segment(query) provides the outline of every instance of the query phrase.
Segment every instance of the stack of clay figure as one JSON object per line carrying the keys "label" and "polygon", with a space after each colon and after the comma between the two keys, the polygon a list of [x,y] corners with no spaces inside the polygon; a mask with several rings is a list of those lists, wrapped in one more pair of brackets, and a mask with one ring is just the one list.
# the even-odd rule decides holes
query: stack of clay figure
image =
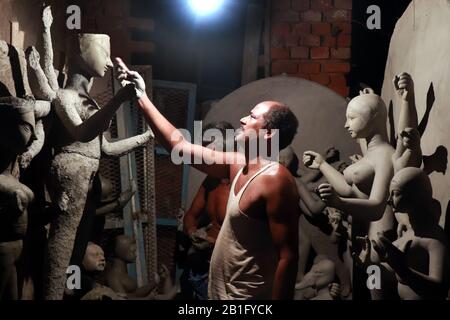
{"label": "stack of clay figure", "polygon": [[[58,76],[53,66],[53,52],[50,28],[53,20],[50,7],[45,7],[42,18],[44,27],[42,65],[38,51],[33,47],[26,49],[27,75],[33,97],[5,97],[0,100],[1,159],[0,178],[0,300],[40,297],[51,300],[63,299],[66,287],[66,270],[71,263],[81,266],[85,255],[89,255],[88,241],[95,237],[93,233],[96,216],[121,209],[130,199],[137,190],[127,190],[117,198],[107,200],[112,190],[98,173],[100,156],[104,155],[118,157],[145,145],[153,136],[151,131],[121,141],[109,142],[102,134],[107,130],[116,111],[124,101],[133,99],[134,89],[131,85],[120,89],[107,105],[100,107],[89,94],[94,78],[103,77],[108,69],[113,66],[110,57],[110,37],[102,34],[78,34],[67,48],[66,79],[63,83],[58,82]],[[37,228],[35,224],[50,225],[43,244],[43,279],[40,286],[32,281],[42,276],[28,269],[39,268],[39,262],[29,260],[28,251],[33,251],[34,242],[27,243],[27,230],[35,236]],[[33,158],[43,152],[46,147],[50,149],[50,157],[41,157],[48,160],[40,169],[45,168],[46,172],[41,181],[33,180],[33,185],[40,181],[43,185],[34,190],[21,182],[23,174],[32,163]],[[28,211],[31,207],[36,194],[44,190],[49,196],[50,202],[37,210],[40,217],[30,217],[33,223],[28,223]],[[7,58],[11,47],[0,41],[2,58]],[[102,194],[102,199],[95,201],[97,194]],[[87,267],[86,272],[93,271]]]}
{"label": "stack of clay figure", "polygon": [[[2,97],[0,103],[0,300],[35,299],[57,300],[64,299],[173,299],[179,291],[167,269],[163,266],[149,285],[138,287],[136,280],[127,275],[127,264],[136,260],[136,242],[124,234],[112,239],[106,256],[97,238],[103,227],[98,218],[124,207],[136,191],[134,186],[117,197],[111,197],[111,182],[98,174],[101,155],[119,157],[145,145],[153,136],[151,131],[119,141],[111,142],[103,136],[120,104],[135,97],[135,88],[130,84],[122,87],[107,105],[100,107],[89,94],[93,79],[103,77],[111,64],[109,36],[100,34],[78,34],[71,42],[66,53],[65,80],[53,68],[53,53],[51,35],[52,15],[49,6],[43,10],[43,51],[41,57],[34,46],[26,50],[28,82],[33,96]],[[349,165],[339,161],[339,152],[332,147],[323,155],[313,151],[304,152],[301,162],[289,147],[281,153],[280,162],[287,166],[296,180],[301,202],[302,215],[299,221],[299,268],[296,286],[296,299],[357,299],[360,292],[368,289],[372,299],[446,299],[449,287],[449,269],[447,237],[438,223],[439,208],[432,196],[432,187],[429,177],[421,168],[423,164],[412,77],[402,72],[392,82],[402,102],[397,127],[397,139],[395,148],[388,142],[387,125],[387,109],[383,100],[370,89],[365,89],[348,104],[345,126],[351,136],[361,144],[362,155],[353,156]],[[80,289],[69,289],[66,284],[68,265],[80,265],[82,276]],[[367,289],[369,270],[380,269],[380,278]],[[7,57],[10,46],[0,41],[0,59]],[[35,162],[39,161],[39,174],[26,177]],[[299,162],[311,169],[309,174],[298,175]],[[198,236],[194,228],[189,237]],[[42,241],[35,241],[39,234]]]}

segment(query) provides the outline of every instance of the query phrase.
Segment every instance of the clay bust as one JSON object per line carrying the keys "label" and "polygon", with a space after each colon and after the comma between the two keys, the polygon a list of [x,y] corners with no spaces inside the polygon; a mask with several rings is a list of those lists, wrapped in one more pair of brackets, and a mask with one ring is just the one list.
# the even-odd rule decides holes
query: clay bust
{"label": "clay bust", "polygon": [[111,143],[103,136],[103,132],[107,129],[113,116],[122,103],[134,97],[134,88],[131,84],[119,90],[109,103],[101,109],[89,94],[94,77],[102,77],[111,66],[109,36],[98,34],[79,34],[70,43],[67,62],[68,79],[64,89],[57,88],[52,62],[50,27],[52,22],[50,9],[46,9],[43,14],[44,32],[44,71],[40,66],[37,51],[32,49],[28,55],[30,70],[37,82],[31,87],[35,95],[43,95],[43,98],[52,99],[56,116],[54,120],[52,131],[54,154],[51,164],[48,187],[53,204],[59,211],[51,223],[47,249],[48,255],[44,283],[44,297],[51,300],[62,299],[65,281],[65,272],[71,256],[77,229],[83,214],[90,185],[98,169],[101,153],[112,156],[119,156],[129,153],[137,147],[144,146],[153,135],[149,131],[141,135]]}
{"label": "clay bust", "polygon": [[138,288],[136,279],[131,278],[127,273],[127,264],[135,262],[136,258],[136,246],[135,242],[131,237],[124,235],[118,235],[114,241],[113,256],[108,261],[104,276],[106,285],[111,288],[117,293],[125,294],[128,299],[147,300],[153,300],[156,294],[155,285],[149,285]]}
{"label": "clay bust", "polygon": [[409,300],[426,299],[445,299],[449,288],[449,258],[447,248],[448,240],[442,228],[438,225],[439,205],[432,197],[432,189],[430,180],[426,173],[420,169],[411,167],[400,170],[393,178],[390,187],[390,197],[389,201],[395,212],[407,213],[411,229],[405,232],[394,243],[381,235],[372,241],[373,247],[380,258],[390,271],[394,273],[398,281],[398,294],[401,299]]}
{"label": "clay bust", "polygon": [[25,185],[19,182],[18,156],[25,151],[34,138],[35,121],[34,114],[34,101],[10,97],[0,99],[0,194],[0,300],[8,299],[15,300],[19,299],[18,291],[16,263],[22,251],[22,241],[27,228],[27,209],[29,204],[34,198],[33,192]]}

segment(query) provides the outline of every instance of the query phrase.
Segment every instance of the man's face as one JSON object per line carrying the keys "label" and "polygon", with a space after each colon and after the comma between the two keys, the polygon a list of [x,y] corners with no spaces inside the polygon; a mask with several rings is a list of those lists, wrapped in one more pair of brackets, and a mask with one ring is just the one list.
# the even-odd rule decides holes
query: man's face
{"label": "man's face", "polygon": [[250,112],[250,114],[240,119],[241,124],[240,131],[236,137],[236,141],[243,140],[249,140],[256,137],[260,134],[260,130],[264,128],[265,122],[265,114],[274,106],[273,103],[267,102],[262,102],[254,107]]}

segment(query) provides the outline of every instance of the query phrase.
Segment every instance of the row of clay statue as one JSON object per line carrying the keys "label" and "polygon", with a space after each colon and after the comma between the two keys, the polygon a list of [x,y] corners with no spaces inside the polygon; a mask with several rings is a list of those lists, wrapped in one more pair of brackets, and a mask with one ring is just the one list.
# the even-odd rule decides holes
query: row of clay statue
{"label": "row of clay statue", "polygon": [[[321,174],[323,180],[312,184],[307,176],[297,178],[297,185],[302,200],[301,207],[305,214],[300,218],[299,235],[299,250],[300,258],[297,288],[300,298],[320,296],[316,289],[314,296],[307,289],[315,283],[321,283],[324,294],[329,297],[334,288],[326,286],[336,281],[332,278],[335,271],[339,280],[341,298],[349,297],[353,287],[353,299],[362,298],[364,290],[369,291],[372,299],[443,299],[447,297],[449,288],[449,263],[447,235],[439,225],[439,204],[432,196],[432,187],[428,175],[421,169],[422,159],[413,81],[409,74],[401,73],[392,81],[401,101],[400,112],[397,127],[398,132],[395,150],[389,142],[387,132],[387,109],[382,99],[371,90],[366,89],[348,103],[345,126],[352,138],[357,139],[361,145],[362,155],[351,156],[351,166],[337,166],[317,152],[307,150],[303,155],[303,164]],[[312,269],[304,276],[304,268],[311,245],[317,254]],[[320,234],[328,234],[328,240],[322,240]],[[328,224],[332,230],[327,232],[322,229]],[[330,250],[329,242],[339,244]],[[376,269],[376,278],[370,277]]]}
{"label": "row of clay statue", "polygon": [[[90,237],[77,232],[84,212],[93,206],[94,215],[88,215],[88,221],[95,218],[95,203],[90,203],[95,193],[91,185],[98,174],[100,155],[119,157],[145,145],[153,136],[150,131],[124,140],[109,142],[103,134],[108,128],[112,117],[123,102],[133,99],[134,90],[132,85],[120,89],[107,105],[100,108],[89,94],[94,77],[103,77],[112,63],[110,57],[110,41],[108,35],[86,34],[78,35],[68,50],[66,69],[67,78],[64,87],[60,87],[53,65],[53,52],[50,28],[53,20],[50,7],[43,10],[43,44],[42,67],[37,50],[33,47],[26,50],[28,81],[34,97],[6,97],[0,99],[0,144],[1,148],[0,167],[0,299],[18,299],[22,289],[21,278],[28,276],[21,273],[19,265],[23,248],[29,245],[24,240],[28,224],[27,210],[38,192],[19,181],[21,175],[45,146],[50,145],[51,156],[46,165],[38,170],[45,171],[45,183],[52,205],[38,210],[38,215],[46,216],[50,226],[46,241],[43,276],[44,275],[42,294],[45,299],[62,299],[66,283],[66,273],[77,238],[77,262],[80,266]],[[113,203],[102,210],[110,211],[117,204]],[[121,199],[119,207],[125,203],[127,199]],[[131,198],[129,192],[121,197]],[[36,264],[28,268],[40,268]],[[9,47],[2,42],[2,48]],[[34,183],[44,182],[34,179]]]}

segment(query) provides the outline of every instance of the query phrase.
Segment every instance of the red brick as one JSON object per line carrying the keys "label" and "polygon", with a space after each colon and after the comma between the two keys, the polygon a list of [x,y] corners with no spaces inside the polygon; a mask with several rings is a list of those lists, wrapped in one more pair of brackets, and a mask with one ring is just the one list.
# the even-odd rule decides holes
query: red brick
{"label": "red brick", "polygon": [[337,9],[332,9],[334,10],[329,10],[325,11],[324,16],[325,14],[326,21],[334,22],[335,21],[351,21],[351,11],[347,10]]}
{"label": "red brick", "polygon": [[277,35],[272,35],[271,38],[271,46],[274,47],[283,47],[287,44],[286,43],[285,37]]}
{"label": "red brick", "polygon": [[321,22],[322,20],[322,13],[318,11],[309,10],[302,13],[302,20],[306,22]]}
{"label": "red brick", "polygon": [[330,49],[327,47],[317,47],[315,48],[311,48],[311,59],[329,59],[330,57]]}
{"label": "red brick", "polygon": [[332,48],[331,51],[331,58],[336,59],[350,59],[351,57],[351,49],[349,48],[338,48],[336,49]]}
{"label": "red brick", "polygon": [[299,45],[300,41],[300,36],[298,35],[294,35],[292,34],[286,37],[285,38],[285,45],[289,47],[294,47]]}
{"label": "red brick", "polygon": [[319,36],[308,34],[310,35],[303,35],[301,38],[301,43],[303,46],[316,47],[320,46],[320,38]]}
{"label": "red brick", "polygon": [[346,73],[350,72],[350,63],[346,62],[337,62],[332,61],[328,62],[324,62],[322,65],[322,72],[329,73]]}
{"label": "red brick", "polygon": [[311,30],[311,24],[309,23],[298,23],[294,25],[293,26],[292,34],[299,35],[310,34]]}
{"label": "red brick", "polygon": [[312,34],[317,35],[330,35],[331,33],[331,25],[330,23],[322,22],[320,23],[316,23],[312,24]]}
{"label": "red brick", "polygon": [[276,10],[287,10],[291,8],[291,0],[277,0],[272,2],[273,4],[273,9]]}
{"label": "red brick", "polygon": [[289,59],[290,55],[289,54],[289,50],[285,48],[281,48],[275,47],[276,48],[271,48],[271,58],[274,59],[282,60],[283,59]]}
{"label": "red brick", "polygon": [[291,48],[291,58],[296,59],[308,59],[309,57],[309,48],[307,47],[295,47]]}
{"label": "red brick", "polygon": [[301,73],[300,73],[296,75],[296,77],[303,78],[303,79],[310,80],[310,76],[312,75]]}
{"label": "red brick", "polygon": [[315,82],[320,84],[326,86],[330,83],[330,78],[328,74],[321,73],[323,74],[314,74],[310,76],[310,79]]}
{"label": "red brick", "polygon": [[290,24],[286,23],[276,23],[272,25],[272,33],[273,35],[286,36],[291,34],[291,29]]}
{"label": "red brick", "polygon": [[333,8],[333,5],[332,0],[311,0],[311,9],[315,10],[319,10],[319,11],[331,9]]}
{"label": "red brick", "polygon": [[345,75],[341,74],[330,74],[330,86],[339,87],[346,87],[347,85],[347,81]]}
{"label": "red brick", "polygon": [[349,87],[344,87],[338,86],[338,87],[329,85],[329,89],[330,89],[334,91],[340,95],[344,97],[348,97],[350,91]]}
{"label": "red brick", "polygon": [[334,23],[333,24],[333,28],[337,28],[342,31],[340,32],[343,34],[351,34],[352,27],[351,22],[336,22]]}
{"label": "red brick", "polygon": [[340,47],[350,47],[351,45],[351,36],[349,35],[344,34],[340,34],[338,37],[337,42],[337,46]]}
{"label": "red brick", "polygon": [[351,10],[352,8],[352,0],[335,0],[334,3],[335,8],[340,9],[344,9]]}
{"label": "red brick", "polygon": [[292,0],[292,7],[294,10],[303,11],[310,9],[310,0]]}
{"label": "red brick", "polygon": [[298,62],[291,60],[279,60],[272,63],[272,75],[277,75],[285,73],[290,74],[296,74],[298,71]]}
{"label": "red brick", "polygon": [[312,62],[301,62],[299,66],[299,71],[300,73],[309,74],[316,74],[320,73],[320,63]]}
{"label": "red brick", "polygon": [[280,22],[298,22],[300,19],[299,13],[295,11],[291,10],[287,11],[275,11],[272,17],[273,17],[273,21]]}
{"label": "red brick", "polygon": [[321,46],[332,47],[336,47],[337,45],[337,38],[333,36],[323,36],[321,40]]}

